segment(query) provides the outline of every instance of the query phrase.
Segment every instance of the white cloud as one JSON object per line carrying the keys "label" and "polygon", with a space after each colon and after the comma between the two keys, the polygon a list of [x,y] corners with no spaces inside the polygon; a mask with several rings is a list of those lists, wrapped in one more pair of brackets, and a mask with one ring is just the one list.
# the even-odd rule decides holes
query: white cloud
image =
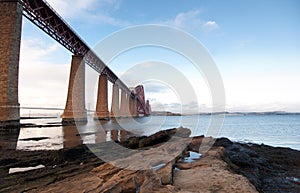
{"label": "white cloud", "polygon": [[119,9],[122,1],[120,0],[101,0],[103,1],[94,0],[48,0],[50,5],[64,18],[71,19],[80,20],[91,23],[96,24],[106,24],[114,26],[118,26],[122,27],[129,26],[130,22],[119,19],[112,17],[110,13]]}
{"label": "white cloud", "polygon": [[95,24],[107,24],[113,26],[122,27],[126,27],[132,25],[131,22],[116,18],[115,18],[111,16],[98,13],[92,14],[94,13],[86,13],[86,14],[81,17],[81,18],[85,18],[86,21]]}
{"label": "white cloud", "polygon": [[215,30],[219,28],[219,25],[214,21],[208,21],[203,24],[203,28],[208,31],[210,31]]}
{"label": "white cloud", "polygon": [[[52,44],[48,44],[37,39],[29,39],[23,38],[21,46],[20,58],[19,81],[19,97],[21,106],[30,106],[53,107],[58,107],[63,108],[66,101],[69,73],[70,63],[66,63],[65,56],[62,56],[63,48],[60,48],[56,43]],[[72,58],[70,56],[69,60]]]}
{"label": "white cloud", "polygon": [[71,18],[77,18],[86,13],[95,9],[97,4],[97,0],[83,0],[85,1],[79,0],[48,0],[49,4],[61,15],[64,17]]}
{"label": "white cloud", "polygon": [[162,23],[169,25],[179,28],[189,31],[195,31],[199,30],[203,32],[208,32],[219,29],[219,26],[216,21],[211,21],[213,20],[206,21],[200,17],[201,11],[198,9],[194,10],[193,10],[186,12],[182,12],[176,15],[174,19],[169,20]]}
{"label": "white cloud", "polygon": [[194,10],[192,11],[179,13],[175,18],[173,22],[175,26],[184,28],[185,27],[189,24],[196,25],[192,27],[198,26],[197,25],[202,22],[198,19],[200,12],[199,10]]}

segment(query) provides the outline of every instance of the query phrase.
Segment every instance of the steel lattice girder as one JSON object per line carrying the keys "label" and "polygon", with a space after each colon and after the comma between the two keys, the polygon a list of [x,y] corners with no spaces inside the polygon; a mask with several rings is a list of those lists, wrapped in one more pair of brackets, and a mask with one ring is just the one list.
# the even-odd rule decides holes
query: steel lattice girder
{"label": "steel lattice girder", "polygon": [[118,84],[120,88],[128,94],[133,95],[133,94],[128,88],[104,63],[87,45],[72,29],[47,2],[43,0],[19,0],[23,7],[23,15],[29,20],[51,37],[54,39],[75,55],[83,55],[86,63],[95,70],[99,73],[106,74],[108,79],[110,82]]}

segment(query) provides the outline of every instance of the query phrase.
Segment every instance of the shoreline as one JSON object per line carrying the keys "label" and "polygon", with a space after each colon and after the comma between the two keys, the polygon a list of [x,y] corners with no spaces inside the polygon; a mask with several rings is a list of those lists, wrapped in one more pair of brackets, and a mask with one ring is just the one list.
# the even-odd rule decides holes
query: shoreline
{"label": "shoreline", "polygon": [[[166,184],[159,184],[156,180],[162,177],[151,170],[147,170],[138,178],[145,179],[138,183],[140,188],[155,182],[154,187],[166,191],[175,191],[184,190],[185,185],[190,177],[186,174],[192,171],[198,171],[215,170],[221,175],[228,175],[228,179],[241,179],[235,186],[251,192],[271,192],[279,189],[283,192],[289,190],[300,191],[300,151],[287,148],[273,147],[265,145],[252,144],[233,142],[226,138],[218,138],[210,150],[202,154],[200,158],[188,163],[181,162],[193,152],[197,153],[201,144],[208,143],[214,140],[213,138],[200,136],[188,138],[189,130],[185,129],[180,129],[180,143],[185,143],[186,139],[190,142],[172,161],[167,162],[157,170],[172,175],[167,178],[173,178]],[[113,167],[97,157],[91,151],[85,144],[74,148],[64,149],[56,151],[39,151],[27,152],[16,150],[1,150],[0,168],[2,181],[4,181],[0,187],[0,192],[17,192],[28,191],[37,192],[41,190],[49,190],[56,187],[63,188],[68,183],[75,183],[74,187],[79,187],[84,182],[79,180],[81,176],[89,176],[102,175],[103,171],[113,171]],[[157,147],[165,148],[165,152],[169,152],[164,156],[169,157],[177,146],[164,146],[165,142],[172,140],[175,133],[175,129],[168,129],[147,137],[131,137],[125,142],[117,144],[127,148],[137,149],[150,152]],[[41,164],[46,167],[35,170],[7,175],[4,172],[10,168],[35,166]],[[110,177],[106,176],[102,176],[104,181],[117,180],[111,177],[117,178],[120,172],[129,172],[126,169],[120,170]],[[101,143],[101,147],[94,145],[96,149],[112,148],[112,142]],[[220,189],[233,188],[229,181],[218,188]],[[202,187],[202,189],[215,187],[215,183],[222,179],[216,178],[209,187]],[[137,173],[130,173],[131,178],[137,178]],[[120,187],[124,182],[118,178],[120,181],[115,185]],[[129,162],[136,166],[136,159]],[[194,176],[195,179],[201,178],[203,180],[201,176]],[[86,190],[91,187],[80,187]],[[105,187],[105,183],[98,187]],[[192,177],[189,181],[193,181]]]}
{"label": "shoreline", "polygon": [[153,113],[152,111],[152,116],[199,116],[203,115],[206,116],[219,115],[234,116],[238,116],[257,115],[300,115],[300,112],[296,112],[280,111],[261,111],[263,112],[255,111],[233,111],[227,112],[229,111],[221,112],[203,112],[187,114],[176,113],[167,111],[163,112],[157,111],[159,112],[154,111]]}

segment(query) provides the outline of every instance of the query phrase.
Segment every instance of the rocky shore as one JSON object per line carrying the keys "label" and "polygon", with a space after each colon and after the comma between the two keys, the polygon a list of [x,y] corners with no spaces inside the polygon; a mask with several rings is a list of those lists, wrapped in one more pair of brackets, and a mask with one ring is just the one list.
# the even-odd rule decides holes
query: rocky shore
{"label": "rocky shore", "polygon": [[[278,148],[265,145],[236,143],[224,138],[217,139],[201,136],[191,138],[189,129],[180,128],[161,131],[148,137],[132,137],[122,142],[105,142],[87,146],[83,145],[73,148],[54,151],[41,151],[27,152],[15,150],[7,150],[1,149],[0,170],[0,192],[138,192],[142,193],[149,192],[270,192],[300,192],[300,152],[287,148]],[[35,166],[41,164],[46,167],[25,172],[8,174],[9,168],[29,166]]]}

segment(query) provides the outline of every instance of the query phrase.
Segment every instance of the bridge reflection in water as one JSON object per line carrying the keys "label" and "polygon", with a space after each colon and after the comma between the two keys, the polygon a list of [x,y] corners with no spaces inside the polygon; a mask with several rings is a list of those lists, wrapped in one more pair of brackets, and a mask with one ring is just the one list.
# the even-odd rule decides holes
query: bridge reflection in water
{"label": "bridge reflection in water", "polygon": [[0,135],[0,149],[13,149],[30,151],[39,150],[56,150],[64,148],[76,147],[82,144],[90,144],[101,143],[107,141],[116,141],[121,142],[132,136],[147,135],[147,129],[140,128],[139,124],[142,123],[146,124],[152,117],[141,117],[143,118],[129,119],[113,119],[108,121],[102,120],[100,121],[90,118],[88,124],[84,125],[66,125],[56,126],[56,123],[59,123],[60,118],[43,119],[31,120],[33,119],[22,120],[23,124],[34,123],[43,127],[24,127],[16,132],[5,132]]}
{"label": "bridge reflection in water", "polygon": [[[35,122],[44,127],[24,127],[14,132],[4,132],[0,134],[0,142],[1,162],[3,162],[0,166],[0,178],[5,176],[16,167],[13,160],[7,160],[13,155],[18,155],[20,152],[23,156],[27,156],[26,152],[39,150],[43,151],[75,148],[83,144],[98,144],[109,141],[122,142],[131,136],[139,134],[137,132],[133,133],[125,130],[119,125],[118,121],[114,119],[109,121],[101,121],[101,123],[93,119],[89,120],[89,124],[78,126],[74,125],[50,126],[60,120],[60,118],[56,119],[42,119],[34,120]],[[30,170],[30,165],[25,167],[17,168],[20,171]],[[127,121],[129,125],[128,119],[122,119],[123,123]],[[33,120],[24,120],[24,122],[32,122]],[[28,159],[33,155],[30,152]],[[7,164],[4,164],[5,160],[8,162]]]}
{"label": "bridge reflection in water", "polygon": [[78,146],[83,144],[85,138],[86,143],[93,143],[97,144],[98,143],[102,143],[107,141],[111,141],[122,142],[129,138],[129,137],[135,135],[129,131],[123,130],[120,128],[114,128],[111,130],[104,130],[100,129],[94,132],[84,132],[80,133],[76,127],[77,126],[64,126],[62,127],[63,133],[63,148],[70,148]]}

